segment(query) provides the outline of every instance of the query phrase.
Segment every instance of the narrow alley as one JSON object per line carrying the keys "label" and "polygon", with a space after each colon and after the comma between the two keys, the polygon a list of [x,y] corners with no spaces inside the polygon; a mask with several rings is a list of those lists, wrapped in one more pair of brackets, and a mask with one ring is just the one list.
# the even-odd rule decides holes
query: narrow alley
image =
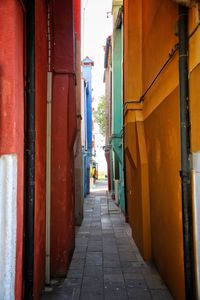
{"label": "narrow alley", "polygon": [[200,83],[200,0],[0,0],[0,300],[52,300],[75,299],[84,300],[113,299],[200,300]]}
{"label": "narrow alley", "polygon": [[167,289],[153,265],[144,262],[131,236],[131,230],[123,215],[108,194],[106,190],[106,182],[98,181],[96,187],[85,200],[84,209],[84,219],[81,227],[77,227],[76,238],[76,247],[66,279],[61,283],[55,283],[53,291],[46,292],[41,300],[62,300],[66,299],[97,300],[105,299],[110,300],[120,300],[131,299],[146,300],[151,299],[164,300],[168,300],[172,299]]}

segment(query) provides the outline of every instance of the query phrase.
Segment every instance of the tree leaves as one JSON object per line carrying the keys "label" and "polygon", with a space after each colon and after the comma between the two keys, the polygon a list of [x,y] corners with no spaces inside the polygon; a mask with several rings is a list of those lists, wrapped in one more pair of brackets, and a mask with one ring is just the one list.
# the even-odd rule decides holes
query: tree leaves
{"label": "tree leaves", "polygon": [[94,113],[94,119],[95,121],[99,126],[100,133],[105,137],[106,131],[106,102],[105,95],[102,95],[99,99],[99,100],[98,104],[97,109]]}

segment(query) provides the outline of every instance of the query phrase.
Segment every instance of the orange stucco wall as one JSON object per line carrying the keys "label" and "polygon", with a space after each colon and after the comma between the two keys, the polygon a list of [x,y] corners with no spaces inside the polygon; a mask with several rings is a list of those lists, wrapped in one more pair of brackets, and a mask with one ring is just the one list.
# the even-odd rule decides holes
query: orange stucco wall
{"label": "orange stucco wall", "polygon": [[[147,245],[151,248],[152,258],[175,299],[184,299],[184,269],[182,223],[182,213],[180,172],[180,130],[179,126],[178,55],[178,50],[143,99],[144,103],[139,106],[135,104],[126,104],[125,125],[125,135],[127,191],[127,201],[129,221],[133,231],[133,235],[144,257],[144,243],[147,237],[144,233],[144,226],[150,229],[151,243]],[[139,99],[146,90],[169,56],[169,54],[179,40],[175,35],[175,26],[178,19],[178,5],[170,0],[153,0],[147,1],[131,0],[124,0],[124,103]],[[199,84],[200,72],[200,54],[199,50],[200,44],[200,30],[199,27],[189,41],[189,78],[190,94],[191,152],[200,151],[199,125],[200,113],[200,104],[199,100],[200,88]],[[193,6],[189,11],[189,34],[197,25],[197,9]],[[147,155],[146,167],[147,177],[141,176],[141,170],[144,166],[139,159],[142,155],[142,151],[146,151]],[[144,215],[148,210],[149,206],[150,220],[147,225],[144,221]],[[139,133],[137,124],[144,126],[144,131]],[[146,190],[146,203],[144,200],[141,191]],[[140,118],[137,122],[136,114],[140,111]],[[140,143],[141,137],[145,140],[142,147]],[[145,210],[141,210],[143,202]]]}
{"label": "orange stucco wall", "polygon": [[[124,0],[124,101],[131,100],[138,100],[141,95],[142,91],[142,32],[142,28],[141,24],[142,20],[142,1],[134,0]],[[137,57],[137,60],[134,58]],[[134,75],[137,74],[137,76]]]}
{"label": "orange stucco wall", "polygon": [[[132,104],[126,104],[125,126],[127,177],[127,198],[128,214],[134,237],[144,257],[144,243],[147,238],[143,231],[145,224],[152,240],[148,244],[151,249],[150,253],[152,258],[175,299],[184,299],[184,270],[182,224],[182,210],[180,172],[180,142],[178,76],[178,52],[177,52],[145,96],[142,110]],[[160,1],[156,0],[145,1],[125,0],[124,5],[124,50],[124,102],[138,100],[146,90],[169,56],[169,54],[179,40],[175,35],[175,26],[178,19],[178,6],[171,0]],[[191,96],[197,94],[197,78],[194,74],[199,72],[197,66],[191,74]],[[146,177],[141,176],[141,170],[145,165],[141,163],[139,157],[143,155],[141,151],[146,151],[147,156],[146,167]],[[197,127],[198,113],[193,111],[192,124]],[[149,207],[150,222],[146,225],[143,219]],[[144,131],[138,132],[138,124],[144,125]],[[140,192],[146,190],[146,203]],[[135,115],[139,112],[141,117],[137,122]],[[195,145],[198,138],[194,133],[193,138]],[[138,9],[140,10],[136,18],[132,17]],[[142,137],[145,141],[141,146],[139,142]],[[140,206],[144,203],[144,211]],[[197,102],[197,97],[191,101]],[[141,55],[139,49],[143,49]]]}
{"label": "orange stucco wall", "polygon": [[134,159],[130,150],[127,146],[126,151],[126,157],[127,155],[126,163],[127,173],[133,176],[127,176],[127,205],[129,221],[132,229],[134,239],[138,246],[141,252],[143,253],[143,241],[142,234],[143,230],[142,219],[142,204],[140,200],[141,198],[141,185],[140,176],[141,168],[138,145],[138,139],[136,129],[136,122],[130,123],[126,125],[126,134],[131,135],[135,143],[135,151],[132,152],[136,153]]}
{"label": "orange stucco wall", "polygon": [[160,104],[144,122],[145,128],[149,166],[150,205],[151,219],[151,225],[152,247],[153,259],[162,275],[176,299],[184,299],[184,278],[183,255],[182,222],[181,193],[181,186],[179,173],[180,167],[180,151],[179,128],[179,123],[178,90],[176,89]]}
{"label": "orange stucco wall", "polygon": [[[144,121],[149,167],[150,205],[151,225],[152,249],[152,257],[175,299],[184,299],[184,267],[183,252],[182,219],[181,184],[179,175],[180,165],[179,115],[178,76],[178,56],[176,53],[174,58],[165,69],[144,100]],[[178,19],[178,6],[171,1],[167,0],[161,2],[152,0],[149,5],[144,5],[143,14],[143,92],[145,91],[165,62],[171,50],[178,41],[176,36],[174,35],[175,25]]]}
{"label": "orange stucco wall", "polygon": [[131,112],[131,113],[127,111],[125,126],[125,154],[127,174],[126,183],[127,204],[128,216],[129,222],[131,225],[133,236],[144,258],[147,260],[151,259],[151,244],[150,221],[149,196],[148,168],[146,146],[144,135],[144,127],[143,123],[140,119],[141,115],[141,112]]}
{"label": "orange stucco wall", "polygon": [[198,64],[192,71],[190,75],[190,110],[191,130],[191,150],[192,152],[196,152],[200,151],[200,133],[199,135],[200,130],[200,126],[199,122],[200,118],[200,103],[199,99],[200,91],[200,86],[199,82],[200,76],[200,64]]}
{"label": "orange stucco wall", "polygon": [[160,1],[156,0],[149,0],[147,4],[146,1],[143,1],[142,13],[142,42],[143,56],[142,60],[143,72],[142,71],[143,92],[144,92],[156,75],[168,57],[168,55],[171,50],[178,41],[177,37],[175,35],[175,26],[178,19],[178,6],[173,1],[169,0],[164,0]]}
{"label": "orange stucco wall", "polygon": [[[200,88],[199,82],[200,74],[200,50],[199,52],[200,46],[200,26],[195,33],[190,39],[189,48],[189,52],[190,84],[190,111],[191,133],[191,152],[196,152],[200,151],[200,137],[199,133],[200,129],[200,122],[199,124],[200,116],[200,100],[199,102]],[[192,32],[195,27],[196,27],[198,19],[197,18],[197,12],[194,7],[190,10],[189,27],[189,32]]]}

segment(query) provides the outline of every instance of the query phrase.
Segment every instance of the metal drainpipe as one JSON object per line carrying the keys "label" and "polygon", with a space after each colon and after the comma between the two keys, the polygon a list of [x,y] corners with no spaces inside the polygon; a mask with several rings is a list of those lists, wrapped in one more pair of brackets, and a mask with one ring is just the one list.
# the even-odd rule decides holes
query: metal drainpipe
{"label": "metal drainpipe", "polygon": [[45,282],[48,286],[50,283],[50,247],[51,229],[50,224],[51,226],[51,135],[52,127],[51,129],[52,117],[52,73],[51,69],[52,61],[52,47],[51,18],[50,7],[48,4],[48,15],[47,24],[48,46],[48,62],[47,85],[47,139],[46,162],[46,248],[45,271]]}
{"label": "metal drainpipe", "polygon": [[33,299],[33,288],[34,266],[34,209],[35,187],[35,0],[28,0],[26,6],[27,10],[26,21],[26,73],[27,77],[26,86],[26,109],[25,113],[26,123],[25,125],[26,129],[25,158],[25,243],[24,270],[25,282],[24,299],[28,300]]}
{"label": "metal drainpipe", "polygon": [[180,124],[181,146],[181,172],[180,172],[182,184],[182,198],[183,220],[183,228],[184,250],[185,281],[186,299],[194,299],[194,270],[193,255],[192,212],[191,180],[190,165],[190,129],[189,106],[188,102],[189,98],[188,66],[188,8],[181,5],[179,7],[179,72],[180,114]]}
{"label": "metal drainpipe", "polygon": [[[125,133],[124,131],[123,138],[123,165],[124,181],[124,188],[125,204],[125,214],[126,220],[128,223],[128,216],[127,201],[127,184],[126,169],[126,161],[125,146]],[[125,131],[125,126],[124,129]]]}
{"label": "metal drainpipe", "polygon": [[125,130],[125,109],[123,104],[123,165],[124,181],[124,189],[125,205],[125,215],[127,223],[128,221],[128,215],[127,198],[127,185],[126,168],[126,161],[125,144],[125,133],[126,135]]}

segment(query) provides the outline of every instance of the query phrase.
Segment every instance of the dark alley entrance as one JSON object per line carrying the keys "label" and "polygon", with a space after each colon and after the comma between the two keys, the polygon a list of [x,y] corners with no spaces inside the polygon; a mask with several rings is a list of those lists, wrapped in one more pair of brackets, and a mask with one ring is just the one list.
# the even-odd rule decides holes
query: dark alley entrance
{"label": "dark alley entrance", "polygon": [[106,190],[107,183],[104,181],[97,181],[96,186],[85,200],[84,209],[84,218],[81,227],[77,227],[76,238],[76,246],[67,276],[65,280],[54,285],[53,291],[46,292],[41,300],[62,300],[66,299],[71,300],[101,300],[105,299],[110,300],[122,300],[131,299],[146,300],[150,299],[169,300],[172,298],[153,265],[144,262],[131,236],[131,231],[130,226],[126,223],[123,215],[110,197]]}

